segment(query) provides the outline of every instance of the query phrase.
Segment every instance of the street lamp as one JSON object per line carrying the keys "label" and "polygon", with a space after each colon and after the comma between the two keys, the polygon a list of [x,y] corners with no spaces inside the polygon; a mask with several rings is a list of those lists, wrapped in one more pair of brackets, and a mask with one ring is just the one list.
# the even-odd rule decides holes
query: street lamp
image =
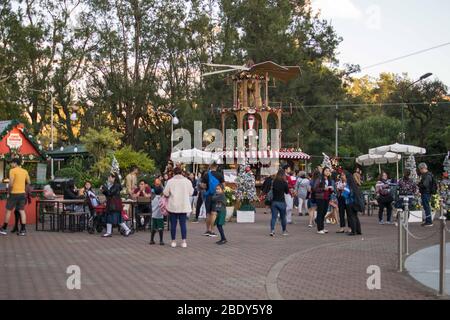
{"label": "street lamp", "polygon": [[423,75],[417,80],[408,85],[403,91],[402,96],[402,103],[403,101],[401,113],[402,121],[402,131],[400,134],[400,139],[403,144],[406,137],[406,134],[404,128],[404,109],[405,105],[406,105],[404,96],[406,91],[407,90],[412,87],[419,82],[420,82],[428,78],[433,75],[433,74],[429,72]]}
{"label": "street lamp", "polygon": [[176,116],[176,112],[178,111],[177,109],[171,112],[159,111],[157,112],[163,113],[171,117],[171,155],[173,151],[173,136],[174,126],[178,125],[180,122],[179,118]]}
{"label": "street lamp", "polygon": [[71,122],[72,121],[76,121],[77,119],[77,115],[75,111],[72,111],[72,113],[70,117]]}
{"label": "street lamp", "polygon": [[[401,139],[401,143],[404,144],[404,143],[406,136],[404,125],[404,108],[406,104],[405,99],[405,91],[412,87],[416,84],[428,78],[433,75],[433,74],[429,72],[423,75],[417,80],[408,85],[403,91],[401,97],[402,101],[401,118],[402,128],[402,132],[400,132],[399,138]],[[402,173],[403,175],[404,167],[404,161],[402,156],[401,163]]]}
{"label": "street lamp", "polygon": [[[50,91],[46,92],[49,93],[50,95],[51,116],[51,135],[50,150],[53,151],[54,149],[54,109],[53,96],[51,91]],[[54,160],[52,156],[51,159],[51,179],[54,180]],[[35,92],[46,93],[44,90],[30,89],[30,90]]]}

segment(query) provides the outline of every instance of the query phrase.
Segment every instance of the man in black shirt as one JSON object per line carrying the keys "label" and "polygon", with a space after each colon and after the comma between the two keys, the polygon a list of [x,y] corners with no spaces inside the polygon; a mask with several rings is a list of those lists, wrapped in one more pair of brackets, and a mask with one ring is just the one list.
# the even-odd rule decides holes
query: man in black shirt
{"label": "man in black shirt", "polygon": [[421,226],[433,226],[432,219],[431,209],[430,204],[431,196],[433,192],[433,175],[429,172],[426,163],[420,163],[418,167],[420,171],[421,175],[421,179],[418,185],[421,196],[422,203],[425,213],[425,221]]}

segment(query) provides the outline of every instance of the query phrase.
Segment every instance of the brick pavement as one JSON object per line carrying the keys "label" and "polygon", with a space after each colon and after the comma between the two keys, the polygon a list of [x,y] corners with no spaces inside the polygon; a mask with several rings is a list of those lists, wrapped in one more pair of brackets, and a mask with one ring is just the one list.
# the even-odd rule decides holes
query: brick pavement
{"label": "brick pavement", "polygon": [[[169,232],[165,232],[166,246],[148,246],[149,232],[139,232],[126,239],[116,233],[113,238],[104,239],[99,236],[85,233],[57,233],[29,231],[28,237],[19,237],[13,234],[0,238],[0,299],[263,299],[275,298],[282,299],[435,299],[435,293],[412,279],[409,275],[396,273],[396,228],[392,226],[378,226],[375,217],[362,216],[363,237],[351,237],[335,233],[337,226],[328,226],[330,233],[325,236],[316,235],[315,229],[307,229],[307,217],[296,217],[297,224],[288,227],[289,237],[268,237],[269,216],[258,212],[256,224],[244,224],[228,223],[225,227],[229,243],[223,246],[217,246],[214,239],[203,237],[204,224],[188,224],[188,248],[169,248]],[[381,290],[368,290],[366,286],[366,267],[372,264],[381,266]],[[66,268],[70,265],[78,265],[81,269],[81,290],[67,290],[66,285]],[[438,242],[437,236],[426,241],[410,241],[411,252]],[[436,224],[432,229],[422,229],[417,225],[410,229],[419,235],[437,230]]]}

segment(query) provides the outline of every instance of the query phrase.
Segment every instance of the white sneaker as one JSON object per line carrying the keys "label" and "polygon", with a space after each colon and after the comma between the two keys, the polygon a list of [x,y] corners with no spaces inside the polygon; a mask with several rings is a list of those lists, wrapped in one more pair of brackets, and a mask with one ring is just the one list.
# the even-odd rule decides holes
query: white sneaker
{"label": "white sneaker", "polygon": [[320,230],[322,231],[317,231],[317,235],[318,234],[324,235],[325,234],[324,230]]}
{"label": "white sneaker", "polygon": [[325,229],[323,229],[324,233],[328,233],[329,231]]}
{"label": "white sneaker", "polygon": [[187,248],[187,244],[184,240],[184,242],[182,242],[181,247],[183,248]]}
{"label": "white sneaker", "polygon": [[171,247],[174,248],[178,245],[177,244],[176,241],[172,241],[171,243]]}
{"label": "white sneaker", "polygon": [[108,233],[104,233],[106,234],[102,235],[103,238],[112,237],[112,234]]}

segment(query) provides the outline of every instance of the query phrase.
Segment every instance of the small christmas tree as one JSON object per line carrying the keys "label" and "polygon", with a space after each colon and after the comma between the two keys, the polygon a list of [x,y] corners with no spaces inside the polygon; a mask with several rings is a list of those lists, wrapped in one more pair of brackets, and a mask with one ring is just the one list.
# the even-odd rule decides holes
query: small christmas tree
{"label": "small christmas tree", "polygon": [[446,171],[449,175],[450,173],[450,152],[448,152],[447,157],[446,155],[443,165],[445,173]]}
{"label": "small christmas tree", "polygon": [[243,210],[243,207],[247,207],[251,206],[252,212],[254,209],[250,204],[251,201],[257,201],[258,199],[256,192],[255,179],[253,174],[247,165],[240,165],[239,173],[237,179],[236,178],[237,187],[235,195],[237,200],[241,201],[241,210]]}
{"label": "small christmas tree", "polygon": [[120,179],[121,179],[120,170],[119,164],[115,156],[114,155],[112,162],[111,169],[111,173],[117,174],[119,178]]}
{"label": "small christmas tree", "polygon": [[333,167],[332,164],[330,157],[324,153],[323,154],[324,157],[321,165],[322,168],[325,168],[326,167],[331,169]]}
{"label": "small christmas tree", "polygon": [[417,172],[416,162],[414,156],[412,155],[410,155],[406,161],[405,164],[405,168],[410,170],[411,174],[410,173],[410,177],[414,182],[418,183],[419,179]]}

